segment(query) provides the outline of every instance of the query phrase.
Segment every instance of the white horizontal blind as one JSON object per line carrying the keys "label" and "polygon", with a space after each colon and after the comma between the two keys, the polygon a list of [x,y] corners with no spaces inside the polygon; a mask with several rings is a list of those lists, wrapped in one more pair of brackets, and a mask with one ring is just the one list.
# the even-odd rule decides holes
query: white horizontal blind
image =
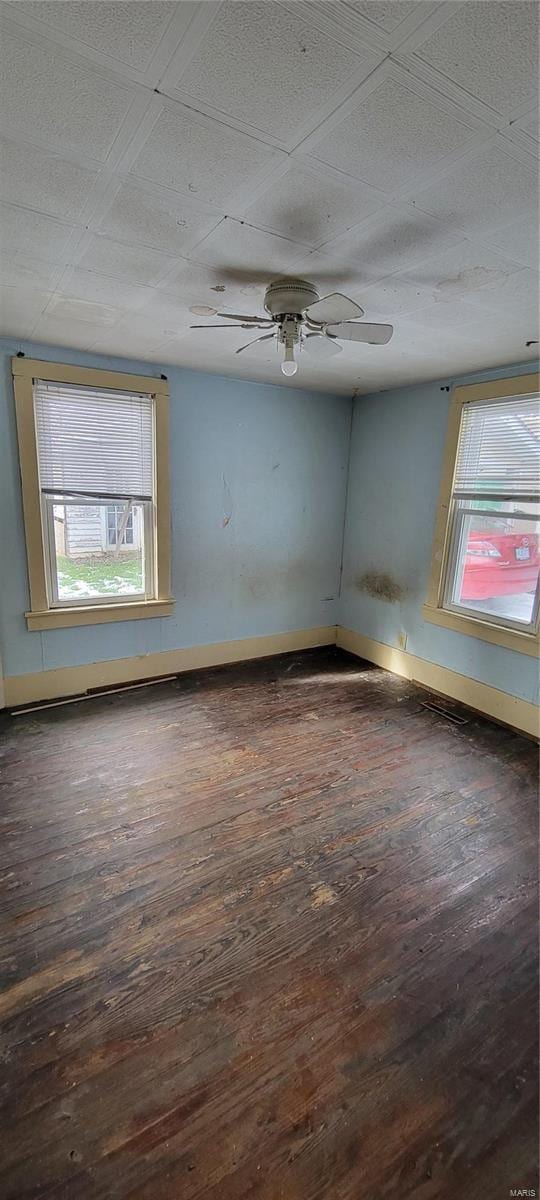
{"label": "white horizontal blind", "polygon": [[463,406],[454,483],[454,494],[457,499],[485,495],[493,498],[514,497],[540,497],[540,408],[538,396],[525,396],[484,402],[471,402]]}
{"label": "white horizontal blind", "polygon": [[151,499],[153,492],[153,396],[35,380],[34,390],[40,485],[42,491],[47,493],[146,500]]}

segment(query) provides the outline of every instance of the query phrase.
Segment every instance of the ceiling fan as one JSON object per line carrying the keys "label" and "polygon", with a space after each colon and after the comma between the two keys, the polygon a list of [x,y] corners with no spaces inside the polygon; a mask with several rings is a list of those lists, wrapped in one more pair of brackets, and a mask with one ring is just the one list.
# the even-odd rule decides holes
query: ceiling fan
{"label": "ceiling fan", "polygon": [[315,357],[322,358],[333,356],[342,350],[338,340],[354,341],[377,345],[386,344],[392,336],[393,326],[385,324],[361,323],[356,319],[364,316],[364,310],[355,302],[340,293],[333,293],[321,299],[313,283],[300,279],[287,277],[274,280],[265,288],[264,307],[269,316],[265,317],[219,312],[204,306],[193,306],[191,312],[218,316],[236,323],[232,325],[194,325],[190,328],[241,328],[257,330],[270,330],[236,350],[238,354],[257,344],[273,339],[284,349],[280,368],[285,376],[293,376],[299,368],[295,352],[304,349]]}

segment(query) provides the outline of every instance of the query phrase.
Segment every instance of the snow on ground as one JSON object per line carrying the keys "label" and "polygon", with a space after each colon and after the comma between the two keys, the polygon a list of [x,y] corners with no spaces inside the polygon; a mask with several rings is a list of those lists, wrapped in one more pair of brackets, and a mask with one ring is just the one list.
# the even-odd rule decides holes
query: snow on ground
{"label": "snow on ground", "polygon": [[99,587],[94,587],[86,581],[75,581],[71,579],[62,572],[58,572],[58,589],[60,599],[91,597],[95,598],[107,594],[119,594],[123,595],[140,594],[141,589],[128,582],[122,577],[114,577],[110,579],[104,579]]}

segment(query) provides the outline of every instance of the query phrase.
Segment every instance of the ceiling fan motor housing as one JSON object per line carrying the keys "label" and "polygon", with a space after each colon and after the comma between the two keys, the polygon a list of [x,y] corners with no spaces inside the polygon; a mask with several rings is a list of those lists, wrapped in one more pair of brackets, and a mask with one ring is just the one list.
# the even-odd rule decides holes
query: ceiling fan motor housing
{"label": "ceiling fan motor housing", "polygon": [[280,278],[271,282],[265,291],[264,305],[265,309],[274,319],[278,321],[287,316],[301,317],[307,307],[319,299],[319,295],[315,287],[307,281],[301,279],[287,278]]}

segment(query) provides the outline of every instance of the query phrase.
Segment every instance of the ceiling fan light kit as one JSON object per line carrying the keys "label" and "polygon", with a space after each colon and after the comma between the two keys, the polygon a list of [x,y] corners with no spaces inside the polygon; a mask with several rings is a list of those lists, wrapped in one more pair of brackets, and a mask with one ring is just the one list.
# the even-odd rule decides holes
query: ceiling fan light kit
{"label": "ceiling fan light kit", "polygon": [[[321,299],[314,284],[302,279],[285,277],[274,280],[265,288],[264,307],[269,317],[251,316],[221,312],[214,314],[233,322],[228,328],[272,329],[236,350],[237,354],[265,341],[276,339],[277,345],[283,348],[281,371],[287,377],[293,376],[299,368],[295,352],[305,348],[313,358],[331,357],[343,350],[337,340],[364,342],[373,345],[385,345],[390,339],[394,330],[391,325],[362,323],[357,319],[364,316],[364,311],[356,302],[340,293],[333,293]],[[194,305],[191,312],[201,312],[203,306]],[[218,326],[204,326],[201,328],[215,328]]]}

